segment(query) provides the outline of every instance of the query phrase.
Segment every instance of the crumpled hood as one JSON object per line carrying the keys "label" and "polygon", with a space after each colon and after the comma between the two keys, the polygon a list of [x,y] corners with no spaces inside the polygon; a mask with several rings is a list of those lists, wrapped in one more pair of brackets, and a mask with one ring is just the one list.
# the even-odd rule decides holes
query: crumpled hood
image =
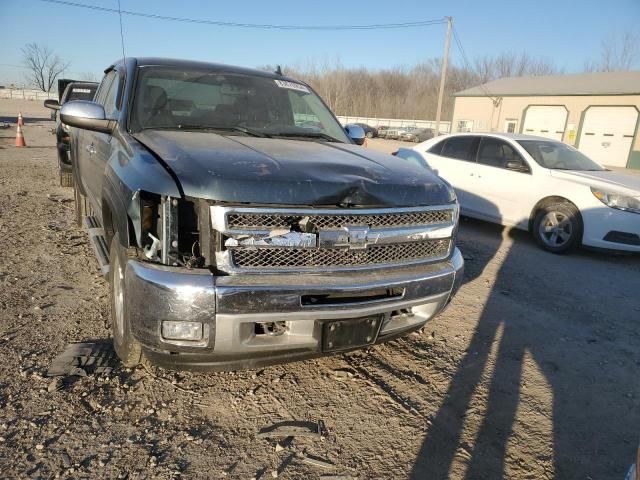
{"label": "crumpled hood", "polygon": [[584,185],[601,188],[609,191],[622,193],[633,196],[640,196],[640,175],[616,171],[604,170],[606,171],[578,171],[550,170],[552,176],[567,179]]}
{"label": "crumpled hood", "polygon": [[133,136],[158,156],[175,172],[186,196],[228,202],[293,205],[331,205],[348,204],[360,206],[418,206],[450,203],[450,190],[443,181],[432,172],[392,156],[354,145],[302,140],[273,139],[241,136],[223,136],[215,133],[162,130],[145,130]]}

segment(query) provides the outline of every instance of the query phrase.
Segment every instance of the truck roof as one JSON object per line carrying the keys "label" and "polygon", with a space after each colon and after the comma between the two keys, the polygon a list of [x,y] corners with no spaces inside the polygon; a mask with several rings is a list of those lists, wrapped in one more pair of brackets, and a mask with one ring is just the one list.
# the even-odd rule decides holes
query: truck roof
{"label": "truck roof", "polygon": [[[172,66],[184,68],[204,69],[215,72],[226,73],[233,73],[257,76],[276,79],[285,79],[299,82],[301,81],[284,75],[279,75],[274,72],[230,65],[190,60],[153,57],[127,57],[127,60],[131,59],[135,60],[138,66]],[[111,66],[122,64],[122,59],[120,59]]]}

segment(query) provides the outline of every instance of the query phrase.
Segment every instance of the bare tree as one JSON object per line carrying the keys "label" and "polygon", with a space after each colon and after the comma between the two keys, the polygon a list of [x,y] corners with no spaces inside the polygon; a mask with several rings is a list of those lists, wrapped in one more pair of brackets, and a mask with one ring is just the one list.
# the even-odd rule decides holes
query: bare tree
{"label": "bare tree", "polygon": [[[436,113],[441,64],[441,58],[433,58],[409,68],[395,67],[378,70],[372,70],[365,68],[346,68],[337,58],[334,62],[324,61],[319,64],[312,62],[306,66],[282,67],[287,75],[304,80],[316,90],[334,112],[340,115],[386,118],[431,119],[435,118]],[[453,93],[489,81],[506,76],[541,75],[556,73],[560,71],[553,63],[547,60],[534,58],[527,54],[504,53],[494,56],[486,56],[476,59],[473,66],[451,64],[448,70],[443,109],[443,118],[451,118],[453,107]],[[274,66],[265,66],[265,70],[274,71]]]}
{"label": "bare tree", "polygon": [[637,61],[640,55],[640,35],[627,31],[616,35],[612,35],[602,41],[600,59],[597,61],[589,61],[585,62],[584,70],[588,72],[596,72],[627,71],[632,69],[637,65]]}
{"label": "bare tree", "polygon": [[29,78],[34,85],[46,92],[50,92],[58,76],[69,66],[69,62],[64,62],[59,56],[46,46],[42,46],[34,42],[26,45],[22,50],[24,63],[29,72]]}

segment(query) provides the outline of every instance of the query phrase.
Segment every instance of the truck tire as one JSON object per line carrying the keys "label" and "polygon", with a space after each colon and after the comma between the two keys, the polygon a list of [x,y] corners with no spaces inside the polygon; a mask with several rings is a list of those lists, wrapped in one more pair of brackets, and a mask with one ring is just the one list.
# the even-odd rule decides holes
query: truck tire
{"label": "truck tire", "polygon": [[562,254],[574,251],[582,242],[583,225],[579,210],[572,204],[568,202],[562,202],[547,205],[537,211],[535,215],[532,227],[532,233],[537,244],[544,249],[552,253]]}
{"label": "truck tire", "polygon": [[141,345],[132,335],[131,330],[128,311],[127,312],[125,297],[127,295],[125,285],[126,261],[126,256],[124,250],[120,244],[118,232],[116,233],[111,241],[110,252],[110,268],[109,272],[111,315],[110,314],[114,348],[116,353],[125,367],[134,367],[140,364],[142,360],[142,349]]}
{"label": "truck tire", "polygon": [[62,151],[58,148],[58,163],[59,181],[61,187],[74,187],[74,179],[71,165],[63,161],[64,157],[69,158],[69,153]]}
{"label": "truck tire", "polygon": [[59,176],[60,174],[60,186],[63,187],[73,187],[74,185],[74,178],[72,173],[67,173],[60,171]]}
{"label": "truck tire", "polygon": [[75,216],[76,222],[77,227],[82,227],[83,225],[84,218],[87,214],[87,208],[85,195],[84,197],[77,187],[75,187],[74,190],[75,212]]}

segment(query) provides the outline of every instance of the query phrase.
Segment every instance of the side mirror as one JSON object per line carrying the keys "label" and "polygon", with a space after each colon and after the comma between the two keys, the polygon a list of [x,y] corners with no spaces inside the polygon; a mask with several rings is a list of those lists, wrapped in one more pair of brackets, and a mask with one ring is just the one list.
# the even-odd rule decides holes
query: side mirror
{"label": "side mirror", "polygon": [[358,145],[363,145],[366,138],[364,129],[358,125],[352,124],[348,124],[344,127],[345,131],[351,140]]}
{"label": "side mirror", "polygon": [[527,173],[530,171],[528,166],[523,163],[522,161],[518,160],[513,160],[506,162],[505,169],[515,171],[523,173]]}
{"label": "side mirror", "polygon": [[76,100],[64,104],[60,111],[61,121],[70,126],[82,129],[111,134],[116,126],[117,121],[107,119],[105,113],[103,106],[92,101]]}
{"label": "side mirror", "polygon": [[44,106],[47,108],[54,110],[59,110],[61,107],[60,103],[56,100],[52,99],[48,99],[44,101]]}

